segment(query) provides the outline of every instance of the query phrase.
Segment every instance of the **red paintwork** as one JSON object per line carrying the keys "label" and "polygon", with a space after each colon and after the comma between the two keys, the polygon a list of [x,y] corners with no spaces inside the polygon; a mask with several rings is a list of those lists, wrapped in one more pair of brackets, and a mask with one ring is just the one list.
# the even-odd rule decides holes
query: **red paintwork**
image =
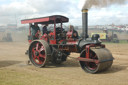
{"label": "red paintwork", "polygon": [[77,46],[72,44],[68,45],[69,44],[59,44],[58,46],[59,50],[65,51],[68,52],[78,52]]}
{"label": "red paintwork", "polygon": [[52,39],[54,39],[54,32],[50,32],[49,34],[49,38]]}
{"label": "red paintwork", "polygon": [[45,22],[49,21],[49,18],[36,18],[38,19],[34,19],[22,20],[21,22],[22,24],[31,23],[36,23],[41,22]]}
{"label": "red paintwork", "polygon": [[71,40],[67,40],[67,44],[76,45],[77,45],[77,40],[69,39]]}
{"label": "red paintwork", "polygon": [[41,36],[40,40],[43,40],[48,41],[48,35],[46,33],[42,36]]}
{"label": "red paintwork", "polygon": [[[29,23],[29,36],[31,36],[31,28]],[[33,42],[31,41],[33,40],[28,40],[29,43]]]}
{"label": "red paintwork", "polygon": [[92,62],[93,62],[97,64],[99,63],[99,61],[95,59],[92,59],[79,57],[77,58],[79,61]]}
{"label": "red paintwork", "polygon": [[65,41],[65,40],[61,40],[57,43],[62,44],[63,41]]}
{"label": "red paintwork", "polygon": [[90,52],[90,47],[95,47],[99,46],[103,48],[105,48],[105,45],[101,44],[100,45],[90,44],[91,45],[86,45],[85,50],[86,48],[86,58],[89,58],[90,54],[89,56]]}
{"label": "red paintwork", "polygon": [[[36,23],[47,24],[45,23],[50,24],[54,24],[54,21],[56,21],[56,23],[62,23],[70,21],[69,20],[67,17],[59,15],[52,15],[54,16],[43,17],[30,19],[21,20],[22,25],[23,24],[32,23]],[[57,19],[61,19],[61,21],[57,21]]]}
{"label": "red paintwork", "polygon": [[29,23],[29,36],[31,36],[31,25]]}
{"label": "red paintwork", "polygon": [[31,41],[33,40],[28,40],[29,43],[33,42]]}
{"label": "red paintwork", "polygon": [[54,34],[54,32],[50,32],[49,35],[50,42],[48,43],[52,44],[56,44],[55,32]]}
{"label": "red paintwork", "polygon": [[[33,56],[33,59],[36,64],[43,64],[45,60],[45,51],[43,45],[41,43],[36,43],[35,47],[32,48],[32,56]],[[36,55],[37,52],[40,54]],[[41,58],[43,58],[42,60]],[[42,51],[44,51],[42,52]],[[44,53],[42,54],[42,53]]]}
{"label": "red paintwork", "polygon": [[54,40],[51,40],[50,43],[53,44],[57,44],[56,41],[56,25],[55,16],[54,19]]}
{"label": "red paintwork", "polygon": [[89,59],[89,57],[90,49],[91,45],[88,45],[85,47],[86,51],[86,58]]}
{"label": "red paintwork", "polygon": [[56,40],[50,40],[50,44],[56,44]]}

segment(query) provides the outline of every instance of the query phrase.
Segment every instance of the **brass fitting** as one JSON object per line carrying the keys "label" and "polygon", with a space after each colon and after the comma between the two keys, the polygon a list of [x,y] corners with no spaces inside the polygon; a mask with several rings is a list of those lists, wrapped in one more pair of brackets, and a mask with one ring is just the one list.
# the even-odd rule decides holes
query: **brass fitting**
{"label": "brass fitting", "polygon": [[82,13],[87,13],[88,11],[88,9],[82,9]]}

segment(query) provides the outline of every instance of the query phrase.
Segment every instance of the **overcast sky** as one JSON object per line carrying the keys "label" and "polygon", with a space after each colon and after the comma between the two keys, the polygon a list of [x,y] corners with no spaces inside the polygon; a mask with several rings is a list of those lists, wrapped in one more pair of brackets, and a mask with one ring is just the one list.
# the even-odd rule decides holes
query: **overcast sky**
{"label": "overcast sky", "polygon": [[[20,27],[21,25],[20,20],[24,19],[33,18],[42,17],[52,15],[63,15],[69,17],[70,21],[69,24],[77,25],[81,25],[81,10],[85,1],[86,0],[0,0],[0,25],[12,24],[17,23]],[[128,2],[124,3],[126,4],[120,5],[115,4],[107,7],[101,8],[92,7],[89,11],[89,25],[100,25],[113,24],[111,23],[118,24],[128,24]]]}

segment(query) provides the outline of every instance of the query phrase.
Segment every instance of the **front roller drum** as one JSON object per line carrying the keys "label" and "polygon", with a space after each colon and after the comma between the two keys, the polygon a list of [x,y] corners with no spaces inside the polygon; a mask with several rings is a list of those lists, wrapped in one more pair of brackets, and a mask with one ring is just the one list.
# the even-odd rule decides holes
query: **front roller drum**
{"label": "front roller drum", "polygon": [[111,67],[111,66],[113,62],[113,57],[109,50],[105,48],[91,48],[89,52],[90,52],[89,56],[89,60],[86,56],[86,52],[87,51],[83,50],[80,56],[81,60],[79,60],[81,67],[83,70],[89,73],[95,73],[100,72],[106,70]]}
{"label": "front roller drum", "polygon": [[43,40],[36,40],[32,42],[29,47],[29,58],[33,65],[37,67],[43,67],[49,62],[50,58],[51,51],[49,46],[47,42]]}

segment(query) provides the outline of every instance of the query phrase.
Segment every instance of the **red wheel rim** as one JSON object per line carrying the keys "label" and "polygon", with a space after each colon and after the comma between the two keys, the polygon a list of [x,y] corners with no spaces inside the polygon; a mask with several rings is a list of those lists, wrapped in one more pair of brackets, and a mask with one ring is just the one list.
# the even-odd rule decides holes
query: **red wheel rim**
{"label": "red wheel rim", "polygon": [[44,47],[41,43],[37,42],[37,44],[36,42],[34,46],[33,44],[32,51],[32,57],[35,63],[38,64],[43,64],[46,58],[45,55],[45,51]]}

